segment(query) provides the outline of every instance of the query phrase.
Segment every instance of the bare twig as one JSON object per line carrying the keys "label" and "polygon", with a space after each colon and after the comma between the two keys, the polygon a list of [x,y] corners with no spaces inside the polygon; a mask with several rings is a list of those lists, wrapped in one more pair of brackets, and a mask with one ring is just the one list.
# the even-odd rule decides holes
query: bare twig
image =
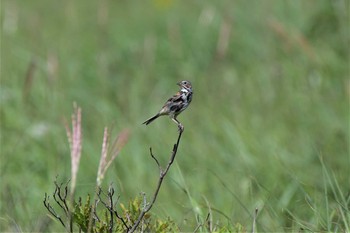
{"label": "bare twig", "polygon": [[57,191],[57,193],[55,189],[56,196],[57,194],[59,198],[61,203],[63,203],[63,208],[62,206],[54,195],[54,198],[56,201],[60,206],[60,207],[64,209],[69,221],[69,232],[73,232],[73,219],[72,214],[68,206],[67,200],[68,192],[68,183],[71,181],[69,180],[66,185],[65,184],[63,195],[61,190],[63,183],[60,184],[62,185],[58,185],[56,181],[54,182],[56,186]]}
{"label": "bare twig", "polygon": [[184,127],[180,127],[182,128],[179,128],[179,133],[176,144],[175,143],[170,157],[170,158],[166,167],[164,170],[161,167],[158,160],[155,157],[152,152],[152,150],[150,147],[150,152],[151,156],[155,161],[157,164],[160,171],[160,174],[157,186],[154,194],[153,195],[151,202],[145,205],[140,214],[137,220],[132,227],[128,232],[135,232],[140,223],[147,212],[151,209],[157,198],[160,189],[164,178],[168,172],[170,168],[173,163],[176,156],[178,147],[180,142],[181,136],[184,130]]}
{"label": "bare twig", "polygon": [[61,191],[62,182],[60,186],[58,185],[56,181],[55,180],[55,185],[56,187],[54,192],[53,197],[56,202],[61,208],[61,210],[62,208],[67,216],[68,212],[68,209],[62,204],[61,203],[61,197],[60,199],[56,198],[60,196],[58,193],[62,192]]}
{"label": "bare twig", "polygon": [[[110,232],[112,232],[114,223],[113,222],[113,214],[120,220],[126,229],[126,231],[129,231],[130,227],[128,226],[126,222],[118,213],[116,209],[114,209],[114,205],[115,205],[113,201],[114,189],[110,185],[107,195],[109,203],[104,202],[101,196],[103,193],[102,189],[99,187],[97,194],[98,197],[100,202],[105,206],[110,213],[111,220],[110,221]],[[119,196],[117,200],[118,202],[119,198]]]}
{"label": "bare twig", "polygon": [[110,213],[110,217],[109,232],[112,233],[113,229],[114,222],[113,219],[114,216],[113,215],[114,210],[112,209],[114,208],[113,201],[114,190],[110,185],[110,188],[108,190],[108,194],[110,209],[111,210]]}
{"label": "bare twig", "polygon": [[51,215],[53,216],[60,221],[61,224],[65,227],[66,227],[60,215],[56,213],[56,212],[52,206],[51,206],[49,201],[49,197],[46,192],[45,195],[45,196],[43,201],[44,205]]}
{"label": "bare twig", "polygon": [[150,154],[151,156],[155,161],[158,166],[160,172],[162,172],[162,169],[159,162],[155,156],[154,156],[152,152],[152,148],[150,146]]}
{"label": "bare twig", "polygon": [[252,229],[252,233],[256,233],[257,232],[256,227],[256,221],[258,212],[258,208],[256,208],[254,213],[253,224]]}
{"label": "bare twig", "polygon": [[44,205],[49,212],[51,214],[57,219],[61,222],[61,223],[69,232],[73,232],[73,223],[72,214],[69,207],[69,203],[67,202],[68,194],[68,184],[70,181],[67,182],[64,187],[64,190],[62,190],[63,183],[59,184],[55,180],[54,182],[55,186],[55,190],[53,194],[53,198],[58,206],[64,211],[64,213],[69,221],[69,225],[67,226],[63,223],[63,219],[61,217],[54,209],[49,202],[49,196],[45,193],[44,201]]}

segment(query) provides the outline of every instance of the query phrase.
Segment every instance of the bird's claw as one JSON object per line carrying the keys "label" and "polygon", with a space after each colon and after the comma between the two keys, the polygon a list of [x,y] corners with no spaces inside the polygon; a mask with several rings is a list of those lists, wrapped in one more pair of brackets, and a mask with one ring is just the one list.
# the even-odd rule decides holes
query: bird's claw
{"label": "bird's claw", "polygon": [[184,127],[180,122],[178,125],[178,129],[181,133],[182,132],[184,131]]}

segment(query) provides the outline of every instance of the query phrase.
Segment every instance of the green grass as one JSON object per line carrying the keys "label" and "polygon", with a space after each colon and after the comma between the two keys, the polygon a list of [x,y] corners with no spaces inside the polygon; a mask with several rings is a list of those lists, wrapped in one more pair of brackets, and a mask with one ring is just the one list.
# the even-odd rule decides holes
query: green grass
{"label": "green grass", "polygon": [[161,162],[166,162],[177,136],[175,123],[164,117],[148,126],[140,125],[144,120],[156,113],[168,97],[177,90],[176,82],[183,79],[192,80],[195,92],[192,104],[179,118],[185,129],[176,161],[164,183],[153,211],[161,217],[171,216],[183,231],[195,230],[197,217],[204,219],[211,207],[214,220],[223,225],[241,224],[250,231],[255,208],[259,209],[257,227],[259,231],[297,231],[301,228],[311,231],[350,231],[349,195],[349,58],[348,1],[276,1],[193,1],[157,0],[144,2],[103,0],[94,2],[78,1],[31,1],[3,0],[1,4],[1,187],[0,218],[1,231],[63,231],[58,223],[50,221],[42,204],[44,193],[54,191],[53,181],[57,175],[64,181],[70,178],[69,150],[62,118],[69,119],[73,109],[72,102],[76,101],[83,111],[83,153],[78,178],[77,195],[85,196],[94,191],[104,126],[113,127],[113,136],[126,127],[131,130],[130,140],[107,173],[104,186],[112,182],[125,203],[143,191],[151,195],[156,184],[158,170],[148,151],[150,145]]}

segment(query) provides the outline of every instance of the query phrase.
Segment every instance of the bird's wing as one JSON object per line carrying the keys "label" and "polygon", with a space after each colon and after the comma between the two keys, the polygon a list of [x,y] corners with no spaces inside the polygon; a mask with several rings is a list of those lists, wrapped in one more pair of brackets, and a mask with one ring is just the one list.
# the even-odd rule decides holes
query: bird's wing
{"label": "bird's wing", "polygon": [[167,100],[166,104],[171,103],[179,102],[182,101],[182,97],[180,92],[177,92],[176,94],[171,97]]}

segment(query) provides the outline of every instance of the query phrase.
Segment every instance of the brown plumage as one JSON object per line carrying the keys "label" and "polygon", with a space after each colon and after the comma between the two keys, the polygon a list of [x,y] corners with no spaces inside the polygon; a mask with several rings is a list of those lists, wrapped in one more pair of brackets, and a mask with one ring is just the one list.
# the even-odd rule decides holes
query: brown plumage
{"label": "brown plumage", "polygon": [[180,90],[173,96],[167,100],[167,101],[158,113],[144,122],[142,123],[147,125],[159,117],[164,115],[168,115],[178,126],[180,130],[184,130],[182,125],[176,118],[179,114],[187,108],[190,103],[191,103],[192,99],[193,92],[191,83],[188,81],[182,81],[176,84],[180,86]]}

